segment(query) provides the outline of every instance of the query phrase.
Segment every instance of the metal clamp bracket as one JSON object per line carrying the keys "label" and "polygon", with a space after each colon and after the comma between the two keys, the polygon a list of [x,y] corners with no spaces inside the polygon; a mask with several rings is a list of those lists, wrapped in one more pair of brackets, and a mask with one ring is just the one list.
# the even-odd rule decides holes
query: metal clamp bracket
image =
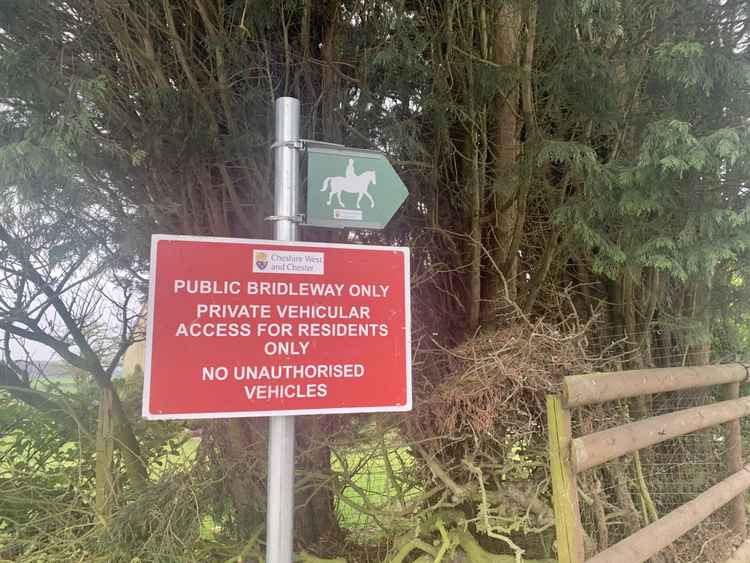
{"label": "metal clamp bracket", "polygon": [[337,149],[346,149],[345,145],[339,143],[335,143],[316,140],[310,139],[300,139],[300,143],[301,141],[305,147],[317,147]]}
{"label": "metal clamp bracket", "polygon": [[271,150],[278,148],[283,148],[281,147],[299,150],[304,150],[306,144],[301,140],[296,140],[294,141],[284,141],[276,142],[270,145]]}
{"label": "metal clamp bracket", "polygon": [[[299,139],[291,141],[282,141],[276,142],[270,145],[271,150],[282,147],[300,150],[305,150],[308,146],[333,149],[346,149],[345,145],[337,143],[333,143],[309,139]],[[355,150],[359,150],[363,152],[367,151],[367,149],[352,149]],[[378,151],[369,151],[372,152],[380,152]]]}
{"label": "metal clamp bracket", "polygon": [[263,219],[266,221],[289,221],[295,223],[304,223],[305,219],[305,215],[301,213],[289,216],[287,215],[274,215],[268,216]]}

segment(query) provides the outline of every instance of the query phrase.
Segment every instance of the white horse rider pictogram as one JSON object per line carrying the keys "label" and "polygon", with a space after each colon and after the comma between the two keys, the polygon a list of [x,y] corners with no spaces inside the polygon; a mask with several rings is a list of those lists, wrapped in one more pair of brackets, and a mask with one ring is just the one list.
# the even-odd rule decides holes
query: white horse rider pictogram
{"label": "white horse rider pictogram", "polygon": [[371,208],[375,208],[375,203],[373,198],[367,191],[370,184],[376,185],[376,174],[374,170],[366,171],[359,175],[355,174],[354,169],[354,163],[353,159],[349,159],[346,171],[346,176],[328,177],[324,179],[321,191],[330,190],[327,205],[331,205],[333,195],[337,196],[340,207],[345,208],[341,196],[342,192],[358,194],[356,207],[360,209],[360,203],[363,196],[365,196],[371,201]]}

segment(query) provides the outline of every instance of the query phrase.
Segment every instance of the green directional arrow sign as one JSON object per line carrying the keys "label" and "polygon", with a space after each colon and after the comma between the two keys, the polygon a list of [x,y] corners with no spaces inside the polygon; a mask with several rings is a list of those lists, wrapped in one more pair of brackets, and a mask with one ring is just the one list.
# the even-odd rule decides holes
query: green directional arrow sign
{"label": "green directional arrow sign", "polygon": [[378,151],[350,148],[337,145],[322,145],[307,144],[308,170],[306,224],[315,226],[337,228],[383,229],[404,201],[408,194],[406,187],[383,154]]}

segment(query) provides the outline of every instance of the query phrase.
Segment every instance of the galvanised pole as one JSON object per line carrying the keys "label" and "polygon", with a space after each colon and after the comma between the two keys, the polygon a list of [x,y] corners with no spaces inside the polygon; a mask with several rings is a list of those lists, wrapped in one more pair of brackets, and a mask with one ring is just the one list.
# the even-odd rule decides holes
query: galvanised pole
{"label": "galvanised pole", "polygon": [[[266,537],[266,563],[292,563],[293,553],[295,420],[293,416],[273,416],[269,420]],[[274,203],[275,239],[281,241],[297,241],[298,194],[299,190],[299,146],[300,101],[291,97],[280,97],[275,102],[274,185]]]}

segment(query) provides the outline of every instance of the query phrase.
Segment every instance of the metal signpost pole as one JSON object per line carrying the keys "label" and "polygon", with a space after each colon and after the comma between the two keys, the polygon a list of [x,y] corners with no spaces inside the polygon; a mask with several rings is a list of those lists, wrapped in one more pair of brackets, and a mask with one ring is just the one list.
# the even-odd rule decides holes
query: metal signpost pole
{"label": "metal signpost pole", "polygon": [[[266,539],[266,563],[291,563],[293,556],[294,476],[294,458],[295,428],[293,416],[275,416],[269,418]],[[299,185],[299,149],[295,146],[299,141],[300,101],[291,97],[280,97],[275,102],[274,200],[275,240],[292,241],[297,240],[297,205]]]}

